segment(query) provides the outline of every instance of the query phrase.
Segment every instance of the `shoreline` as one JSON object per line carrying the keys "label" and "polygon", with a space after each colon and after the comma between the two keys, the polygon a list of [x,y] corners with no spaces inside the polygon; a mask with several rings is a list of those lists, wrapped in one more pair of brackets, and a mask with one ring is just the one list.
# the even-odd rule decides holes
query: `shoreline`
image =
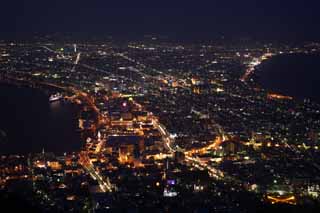
{"label": "shoreline", "polygon": [[[264,61],[258,66],[256,67],[252,76],[254,83],[258,85],[264,90],[268,92],[280,94],[286,96],[290,96],[297,100],[301,101],[308,100],[313,102],[320,103],[320,97],[318,98],[310,93],[313,90],[309,89],[309,90],[305,87],[312,85],[316,85],[311,80],[320,80],[320,76],[316,74],[317,70],[320,70],[320,63],[314,67],[310,69],[309,65],[305,61],[307,57],[309,61],[311,57],[316,57],[320,59],[320,53],[292,53],[290,54],[286,54],[276,55]],[[317,78],[313,78],[310,77],[310,81],[303,81],[307,73],[299,73],[300,71],[295,70],[294,64],[303,65],[308,65],[308,67],[305,66],[302,68],[309,69],[303,72],[311,72],[309,76],[314,76]],[[301,60],[293,60],[298,57],[305,57]],[[280,78],[287,81],[280,82]],[[286,64],[289,65],[286,67],[282,67]],[[294,73],[288,73],[293,70]],[[289,61],[288,58],[292,58]],[[295,81],[298,81],[298,85]],[[317,88],[313,89],[317,91]]]}
{"label": "shoreline", "polygon": [[[42,143],[44,148],[46,145],[50,147],[47,151],[51,153],[58,154],[73,152],[72,143],[68,147],[59,151],[57,144],[61,143],[61,148],[68,140],[77,141],[80,143],[78,147],[75,151],[77,151],[81,149],[83,145],[83,141],[82,136],[78,129],[74,129],[71,134],[59,128],[61,122],[72,122],[67,124],[63,124],[62,126],[70,128],[77,127],[77,123],[80,115],[80,110],[75,103],[65,103],[60,101],[56,102],[49,102],[49,98],[45,104],[45,102],[51,92],[49,87],[45,89],[23,84],[15,84],[11,82],[0,81],[0,86],[13,91],[13,96],[17,96],[19,99],[13,100],[17,97],[9,97],[14,106],[18,103],[24,103],[25,98],[27,102],[30,97],[35,98],[37,103],[26,103],[29,105],[25,107],[19,106],[11,112],[12,120],[11,122],[11,118],[5,118],[3,126],[7,135],[6,144],[11,142],[10,146],[1,143],[1,146],[5,151],[1,152],[1,155],[26,155],[39,153]],[[39,130],[52,132],[46,142],[40,143],[46,138],[42,136],[43,132],[37,132],[38,125],[42,125]],[[22,130],[21,135],[25,134],[29,137],[20,136],[17,134],[9,134],[6,132],[10,129],[10,133],[14,128]],[[24,112],[25,108],[31,110],[34,105],[39,114],[39,116],[33,112]],[[9,103],[2,107],[4,110],[8,110],[10,106]],[[26,152],[21,150],[24,146],[29,148]],[[31,114],[24,116],[21,112]],[[19,94],[19,90],[23,91],[23,94]],[[36,116],[38,117],[33,119],[30,116]],[[22,145],[19,143],[25,143],[29,145]],[[13,151],[14,148],[17,148],[17,151]],[[19,119],[19,123],[14,123]],[[50,119],[48,122],[44,119]],[[70,116],[71,110],[73,115]],[[55,104],[59,102],[59,106]],[[40,105],[38,110],[36,107]],[[41,120],[41,123],[36,123]],[[34,139],[31,142],[30,138]],[[58,142],[53,142],[58,139]],[[26,98],[23,96],[27,94]],[[68,116],[63,115],[67,113]],[[4,92],[3,95],[7,95]],[[49,107],[47,109],[45,105]]]}

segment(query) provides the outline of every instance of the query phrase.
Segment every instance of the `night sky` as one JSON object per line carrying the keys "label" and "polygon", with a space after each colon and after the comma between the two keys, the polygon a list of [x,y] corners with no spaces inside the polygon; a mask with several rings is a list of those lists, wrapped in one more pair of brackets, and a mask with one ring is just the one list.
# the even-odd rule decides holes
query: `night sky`
{"label": "night sky", "polygon": [[78,35],[87,34],[91,35],[108,34],[127,36],[133,35],[154,34],[173,35],[179,37],[207,37],[221,35],[236,37],[252,36],[270,38],[292,38],[315,39],[320,38],[320,31],[319,24],[320,16],[319,9],[320,3],[314,0],[301,1],[291,0],[274,0],[264,1],[242,0],[232,0],[190,1],[191,3],[184,1],[122,1],[96,0],[79,1],[71,0],[6,0],[1,2],[0,15],[1,37],[19,37],[31,35],[38,33],[72,33]]}

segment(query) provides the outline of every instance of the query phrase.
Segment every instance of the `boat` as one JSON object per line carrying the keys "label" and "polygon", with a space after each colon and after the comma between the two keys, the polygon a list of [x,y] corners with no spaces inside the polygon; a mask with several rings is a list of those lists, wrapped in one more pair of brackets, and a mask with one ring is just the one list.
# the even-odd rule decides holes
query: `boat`
{"label": "boat", "polygon": [[49,98],[49,102],[53,102],[58,101],[63,98],[62,94],[58,93],[54,94],[52,94]]}

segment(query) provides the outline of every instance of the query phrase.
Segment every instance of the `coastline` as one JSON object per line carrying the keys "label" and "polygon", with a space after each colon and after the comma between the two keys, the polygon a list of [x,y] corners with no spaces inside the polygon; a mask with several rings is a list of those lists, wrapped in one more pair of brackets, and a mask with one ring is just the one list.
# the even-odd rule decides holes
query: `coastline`
{"label": "coastline", "polygon": [[291,96],[298,100],[310,100],[314,102],[320,103],[320,98],[314,93],[320,89],[320,74],[317,73],[317,70],[320,70],[320,62],[317,62],[310,63],[310,61],[315,61],[315,57],[320,61],[320,53],[307,54],[301,53],[297,53],[295,54],[288,54],[278,55],[274,56],[267,60],[263,61],[260,65],[256,67],[252,77],[257,84],[267,91],[278,93],[282,95]]}
{"label": "coastline", "polygon": [[[82,145],[82,140],[80,135],[75,128],[77,127],[77,121],[79,113],[75,104],[58,102],[54,102],[50,103],[48,99],[50,91],[23,85],[17,85],[1,81],[0,86],[2,89],[0,95],[4,102],[1,107],[2,122],[0,128],[7,134],[6,143],[1,144],[1,154],[16,154],[39,153],[43,149],[49,152],[60,153],[80,150]],[[18,130],[20,134],[14,134],[14,130]],[[10,91],[10,95],[6,94]]]}

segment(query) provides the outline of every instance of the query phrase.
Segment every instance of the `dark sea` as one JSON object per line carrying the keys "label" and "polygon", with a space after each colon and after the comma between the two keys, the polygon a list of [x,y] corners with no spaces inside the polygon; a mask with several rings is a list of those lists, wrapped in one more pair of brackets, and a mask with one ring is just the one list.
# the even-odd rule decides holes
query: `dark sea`
{"label": "dark sea", "polygon": [[306,98],[316,102],[320,103],[320,53],[315,54],[299,54],[279,55],[272,58],[264,62],[258,67],[256,71],[257,79],[258,83],[264,88],[271,91],[280,93],[285,95],[289,95],[302,100]]}
{"label": "dark sea", "polygon": [[55,102],[50,103],[46,94],[39,90],[35,89],[4,84],[0,84],[0,154],[15,154],[38,153],[43,149],[47,152],[53,152],[59,154],[66,152],[76,151],[80,149],[81,145],[80,133],[77,130],[78,121],[77,118],[78,110],[76,106],[69,103]]}

